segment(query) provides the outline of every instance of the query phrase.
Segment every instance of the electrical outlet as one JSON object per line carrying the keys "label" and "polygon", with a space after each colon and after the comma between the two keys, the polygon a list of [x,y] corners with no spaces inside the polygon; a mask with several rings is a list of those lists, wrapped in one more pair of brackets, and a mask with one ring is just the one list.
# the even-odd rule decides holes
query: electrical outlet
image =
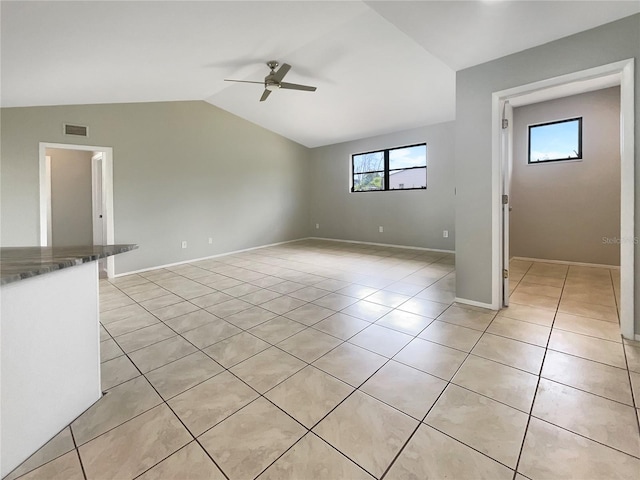
{"label": "electrical outlet", "polygon": [[384,229],[383,230],[383,226],[379,226],[379,232],[382,233],[383,233]]}
{"label": "electrical outlet", "polygon": [[443,230],[443,238],[448,238],[449,234],[448,230]]}
{"label": "electrical outlet", "polygon": [[318,223],[317,222],[315,228],[318,229],[320,228],[320,224]]}
{"label": "electrical outlet", "polygon": [[181,243],[181,247],[182,249],[186,249],[187,247],[187,241],[182,241]]}
{"label": "electrical outlet", "polygon": [[213,244],[213,238],[211,237],[208,238],[208,243],[211,244]]}

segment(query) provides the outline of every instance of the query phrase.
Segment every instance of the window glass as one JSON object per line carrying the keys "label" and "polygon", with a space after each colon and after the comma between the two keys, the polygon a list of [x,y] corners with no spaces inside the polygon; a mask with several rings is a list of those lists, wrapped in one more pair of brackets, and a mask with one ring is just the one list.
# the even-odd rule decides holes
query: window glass
{"label": "window glass", "polygon": [[414,168],[389,171],[389,190],[402,189],[411,189],[426,188],[426,167],[422,167],[418,168]]}
{"label": "window glass", "polygon": [[388,190],[398,190],[425,189],[427,185],[427,171],[426,144],[419,144],[352,155],[352,174],[351,183],[353,192]]}
{"label": "window glass", "polygon": [[353,156],[353,173],[359,173],[380,171],[384,171],[384,152],[372,152]]}
{"label": "window glass", "polygon": [[581,135],[582,125],[582,117],[572,119],[529,126],[529,151],[528,164],[556,161],[582,159]]}
{"label": "window glass", "polygon": [[391,170],[415,167],[426,167],[426,144],[393,149],[389,151],[389,169]]}
{"label": "window glass", "polygon": [[384,176],[383,172],[372,172],[374,173],[356,174],[354,176],[354,191],[363,191],[380,190],[384,190]]}

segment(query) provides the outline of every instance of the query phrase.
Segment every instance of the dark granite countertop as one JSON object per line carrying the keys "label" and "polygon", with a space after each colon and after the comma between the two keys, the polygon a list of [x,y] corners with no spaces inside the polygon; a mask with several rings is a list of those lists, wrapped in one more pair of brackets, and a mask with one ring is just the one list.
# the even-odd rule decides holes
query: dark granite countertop
{"label": "dark granite countertop", "polygon": [[138,247],[134,244],[123,244],[119,245],[91,246],[53,247],[6,247],[0,248],[0,285],[16,282],[28,278],[85,263],[132,250]]}

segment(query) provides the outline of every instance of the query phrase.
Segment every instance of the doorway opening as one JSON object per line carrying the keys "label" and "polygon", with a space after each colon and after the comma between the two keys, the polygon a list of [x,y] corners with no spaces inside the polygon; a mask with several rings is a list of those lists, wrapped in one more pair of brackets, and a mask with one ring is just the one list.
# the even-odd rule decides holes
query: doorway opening
{"label": "doorway opening", "polygon": [[513,151],[513,133],[510,127],[513,123],[513,102],[522,105],[570,96],[579,93],[598,90],[616,85],[620,85],[620,243],[620,296],[619,313],[621,334],[626,338],[633,339],[635,335],[634,326],[634,249],[635,245],[634,214],[634,84],[634,60],[631,59],[493,93],[492,146],[493,154],[492,263],[492,306],[497,309],[509,304],[509,209],[510,179]]}
{"label": "doorway opening", "polygon": [[[40,190],[40,246],[103,245],[114,243],[113,202],[112,148],[105,147],[51,143],[41,142],[39,146]],[[113,257],[109,257],[98,265],[102,275],[112,278],[115,270]]]}

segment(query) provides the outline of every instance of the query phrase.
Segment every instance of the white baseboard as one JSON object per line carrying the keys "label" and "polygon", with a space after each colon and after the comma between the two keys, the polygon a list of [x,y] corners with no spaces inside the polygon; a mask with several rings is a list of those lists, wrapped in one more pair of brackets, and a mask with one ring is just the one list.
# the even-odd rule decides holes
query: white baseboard
{"label": "white baseboard", "polygon": [[116,274],[114,278],[140,273],[152,271],[174,266],[210,259],[222,257],[235,254],[269,247],[291,243],[311,238],[309,237],[305,237],[296,239],[253,247],[222,253],[204,257],[195,258],[167,264],[126,272]]}
{"label": "white baseboard", "polygon": [[616,269],[620,270],[620,266],[609,265],[578,262],[558,260],[541,259],[535,258],[514,256],[511,260],[531,261],[533,262],[546,263],[567,265],[574,266],[579,266],[597,268]]}
{"label": "white baseboard", "polygon": [[318,237],[308,237],[308,239],[319,240],[324,240],[328,241],[349,243],[388,247],[397,248],[416,250],[425,251],[430,251],[440,253],[455,253],[455,251],[451,250],[429,248],[425,247],[421,247],[402,245],[382,243],[360,241],[339,239],[332,238]]}
{"label": "white baseboard", "polygon": [[454,301],[458,303],[464,304],[477,307],[493,310],[496,310],[492,304],[488,303],[480,302],[472,300],[461,298],[459,297],[455,297]]}

